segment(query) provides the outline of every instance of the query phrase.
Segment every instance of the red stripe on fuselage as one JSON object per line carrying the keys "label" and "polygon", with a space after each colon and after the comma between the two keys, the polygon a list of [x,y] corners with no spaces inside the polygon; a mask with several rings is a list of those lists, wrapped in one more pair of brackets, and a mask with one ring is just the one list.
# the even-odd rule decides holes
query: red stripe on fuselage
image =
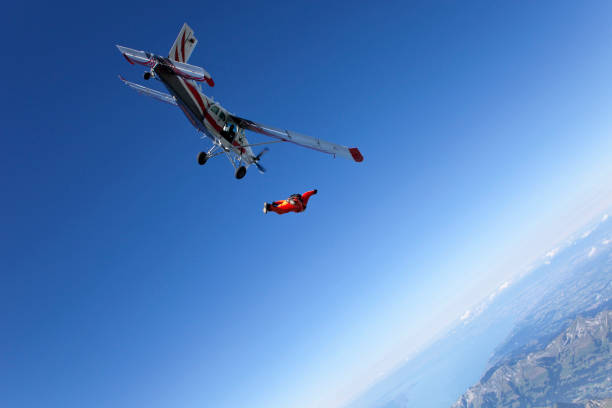
{"label": "red stripe on fuselage", "polygon": [[184,80],[182,81],[191,93],[192,95],[196,100],[199,106],[202,111],[203,115],[206,115],[207,112],[202,98],[201,96],[195,87],[187,81]]}
{"label": "red stripe on fuselage", "polygon": [[[214,128],[218,133],[222,133],[222,127],[218,125],[212,116],[208,112],[205,107],[201,96],[195,87],[187,81],[183,81],[186,86],[198,103],[198,104],[202,110],[203,114],[205,118]],[[234,140],[232,144],[236,147],[238,147],[241,153],[242,154],[247,153],[245,149],[241,144]]]}
{"label": "red stripe on fuselage", "polygon": [[201,96],[196,88],[191,84],[187,81],[183,81],[186,86],[198,103],[206,120],[214,127],[216,131],[220,133],[222,129],[210,115],[206,109],[203,102]]}
{"label": "red stripe on fuselage", "polygon": [[220,133],[222,131],[222,127],[217,124],[216,122],[204,107],[203,101],[199,93],[195,87],[188,82],[184,81],[185,84],[198,103],[201,109],[206,120],[214,127],[216,131]]}

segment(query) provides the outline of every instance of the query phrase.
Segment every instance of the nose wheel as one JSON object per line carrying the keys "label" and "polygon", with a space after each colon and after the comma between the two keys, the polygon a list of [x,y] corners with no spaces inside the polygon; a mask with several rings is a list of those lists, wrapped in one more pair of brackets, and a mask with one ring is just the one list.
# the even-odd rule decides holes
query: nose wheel
{"label": "nose wheel", "polygon": [[236,179],[240,179],[244,177],[246,174],[247,169],[243,166],[241,166],[236,169],[235,174]]}
{"label": "nose wheel", "polygon": [[203,165],[207,162],[208,158],[208,154],[205,152],[199,152],[197,158],[197,160],[199,165]]}

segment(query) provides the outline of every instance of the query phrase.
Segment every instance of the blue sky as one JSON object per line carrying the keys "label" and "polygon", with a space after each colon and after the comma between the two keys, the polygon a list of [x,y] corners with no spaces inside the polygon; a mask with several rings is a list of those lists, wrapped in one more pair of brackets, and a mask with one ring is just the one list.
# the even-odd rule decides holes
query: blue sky
{"label": "blue sky", "polygon": [[[0,30],[6,40],[0,179],[3,193],[0,236],[0,393],[3,405],[24,407],[311,406],[336,407],[366,386],[380,364],[408,353],[527,263],[610,203],[610,114],[612,110],[609,2],[536,2],[439,2],[290,3],[208,2],[179,6],[165,2],[35,3],[6,5]],[[200,41],[189,62],[207,68],[217,84],[209,93],[239,116],[360,148],[366,160],[360,165],[292,146],[274,146],[261,162],[269,170],[264,176],[251,169],[244,180],[236,181],[228,162],[216,159],[199,168],[195,154],[206,147],[179,110],[136,94],[118,82],[117,73],[138,82],[143,72],[125,63],[114,44],[165,54],[185,20],[193,27]],[[313,188],[320,190],[304,215],[262,215],[262,203]]]}

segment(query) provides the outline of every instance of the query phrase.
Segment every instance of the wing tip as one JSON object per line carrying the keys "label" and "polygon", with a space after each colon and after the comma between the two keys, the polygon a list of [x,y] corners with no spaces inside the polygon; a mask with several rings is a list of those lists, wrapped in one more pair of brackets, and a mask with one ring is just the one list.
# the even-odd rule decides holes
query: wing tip
{"label": "wing tip", "polygon": [[353,148],[349,148],[349,151],[355,162],[362,162],[364,158],[358,148],[354,147]]}

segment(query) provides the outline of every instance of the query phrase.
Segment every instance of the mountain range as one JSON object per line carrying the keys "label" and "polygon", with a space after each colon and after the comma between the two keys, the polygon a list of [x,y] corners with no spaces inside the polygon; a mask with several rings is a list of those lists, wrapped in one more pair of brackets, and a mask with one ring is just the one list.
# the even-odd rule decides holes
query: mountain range
{"label": "mountain range", "polygon": [[[604,215],[542,256],[541,261],[529,272],[509,279],[462,316],[446,333],[347,406],[347,408],[476,407],[510,406],[515,407],[593,407],[606,406],[612,398],[612,387],[604,372],[612,373],[610,355],[609,312],[612,308],[612,221]],[[563,339],[575,339],[565,344]]]}

